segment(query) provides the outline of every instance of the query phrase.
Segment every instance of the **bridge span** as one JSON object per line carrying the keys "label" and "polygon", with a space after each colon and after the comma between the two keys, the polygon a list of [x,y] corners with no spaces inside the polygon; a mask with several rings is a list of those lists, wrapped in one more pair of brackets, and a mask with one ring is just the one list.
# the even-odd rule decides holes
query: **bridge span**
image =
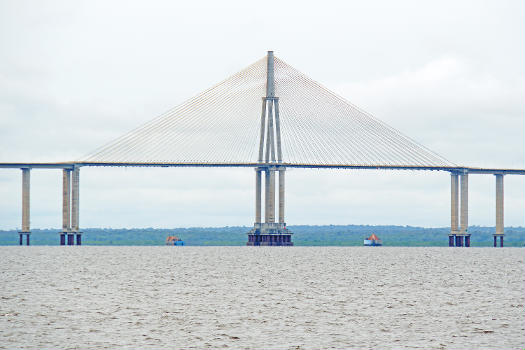
{"label": "bridge span", "polygon": [[[264,167],[266,163],[134,163],[130,162],[126,163],[112,163],[106,162],[102,163],[68,162],[47,162],[23,163],[5,162],[0,164],[0,168],[23,169],[23,168],[36,169],[68,169],[72,170],[76,167],[202,167],[224,167],[228,168],[235,167]],[[289,168],[334,169],[357,169],[380,170],[402,170],[425,171],[444,171],[454,173],[485,174],[500,175],[525,175],[525,169],[493,168],[468,167],[420,166],[404,166],[382,165],[348,165],[328,164],[324,165],[314,164],[296,164],[282,163],[282,165]]]}
{"label": "bridge span", "polygon": [[[59,162],[55,163],[0,163],[0,168],[9,169],[22,169],[22,229],[19,233],[19,245],[30,243],[30,171],[34,169],[54,169],[63,170],[63,226],[60,235],[60,245],[81,245],[82,239],[82,233],[79,229],[79,173],[81,167],[230,167],[242,167],[265,168],[265,163],[214,164],[198,163],[90,163]],[[496,229],[493,235],[494,239],[494,247],[498,246],[503,247],[504,231],[504,195],[503,176],[508,175],[525,175],[525,169],[507,169],[460,167],[389,166],[379,165],[354,166],[350,165],[326,165],[288,164],[284,163],[283,166],[290,168],[345,169],[382,170],[439,171],[449,172],[451,176],[451,231],[449,235],[449,246],[470,246],[470,235],[468,231],[468,174],[495,175],[496,205],[495,211],[496,223]],[[284,183],[281,196],[284,203]],[[458,211],[461,204],[461,212]]]}
{"label": "bridge span", "polygon": [[[79,176],[81,167],[250,167],[255,169],[255,219],[253,229],[249,232],[247,245],[293,245],[285,219],[285,172],[287,168],[440,171],[449,172],[451,177],[451,230],[449,236],[449,246],[470,246],[471,238],[468,229],[468,176],[478,174],[495,175],[496,199],[496,229],[494,233],[494,246],[503,246],[504,230],[504,175],[525,175],[525,169],[506,169],[467,167],[454,164],[344,99],[276,57],[270,50],[267,55],[243,70],[145,124],[101,147],[83,158],[70,162],[44,163],[0,163],[0,168],[17,168],[22,170],[22,228],[19,234],[20,245],[30,243],[30,172],[34,169],[61,169],[63,180],[63,199],[61,245],[80,245],[82,234],[79,228]],[[264,207],[263,203],[263,173],[264,177]]]}

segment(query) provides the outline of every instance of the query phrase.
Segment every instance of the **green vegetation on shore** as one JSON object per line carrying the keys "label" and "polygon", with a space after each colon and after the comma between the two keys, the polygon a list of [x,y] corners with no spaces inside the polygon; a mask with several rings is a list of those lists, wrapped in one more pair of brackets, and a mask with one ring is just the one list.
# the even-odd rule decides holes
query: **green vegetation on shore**
{"label": "green vegetation on shore", "polygon": [[[382,240],[385,246],[447,246],[450,228],[427,228],[408,226],[329,225],[317,226],[301,225],[303,226],[288,226],[294,232],[293,239],[295,246],[361,246],[365,237],[375,232]],[[83,230],[83,245],[132,245],[145,246],[164,245],[165,240],[168,235],[176,235],[183,239],[187,245],[200,246],[241,246],[246,244],[247,238],[246,234],[250,227],[234,227],[200,228],[175,228],[169,229],[147,228],[117,229],[87,228]],[[59,245],[58,229],[33,229],[31,237],[31,245]],[[488,227],[470,226],[469,231],[472,235],[472,246],[492,246],[494,227]],[[507,227],[505,231],[505,246],[525,246],[525,227]],[[0,245],[18,245],[18,234],[16,230],[5,230],[0,232]]]}

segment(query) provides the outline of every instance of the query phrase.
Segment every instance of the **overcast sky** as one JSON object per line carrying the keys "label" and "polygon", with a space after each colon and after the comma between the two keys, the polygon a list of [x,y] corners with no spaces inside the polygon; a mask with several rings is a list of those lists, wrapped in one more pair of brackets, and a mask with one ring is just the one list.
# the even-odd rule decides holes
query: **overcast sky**
{"label": "overcast sky", "polygon": [[[78,159],[118,136],[166,111],[264,56],[267,50],[274,50],[277,56],[378,118],[455,163],[469,166],[525,168],[525,6],[523,1],[298,1],[294,2],[206,1],[4,1],[0,2],[0,162],[70,161]],[[254,171],[250,169],[81,168],[80,219],[81,227],[167,227],[252,225],[254,218]],[[450,176],[447,172],[296,170],[287,171],[287,223],[293,224],[389,224],[435,226],[450,226]],[[31,177],[31,224],[33,228],[61,227],[61,173],[57,170],[33,170]],[[495,178],[489,175],[471,175],[470,180],[470,225],[495,225]],[[13,229],[21,226],[21,171],[0,169],[0,229]],[[525,226],[525,176],[506,176],[505,181],[505,226]]]}

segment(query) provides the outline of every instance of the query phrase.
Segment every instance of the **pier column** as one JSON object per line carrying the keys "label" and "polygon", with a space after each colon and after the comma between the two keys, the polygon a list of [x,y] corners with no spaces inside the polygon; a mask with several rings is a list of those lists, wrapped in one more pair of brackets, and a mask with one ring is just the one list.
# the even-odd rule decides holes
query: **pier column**
{"label": "pier column", "polygon": [[[460,246],[463,246],[463,237],[469,236],[468,231],[468,173],[465,172],[460,175],[460,187],[461,191],[460,196],[460,233],[459,231],[460,239]],[[470,245],[470,236],[468,241],[468,245]]]}
{"label": "pier column", "polygon": [[262,172],[260,168],[256,168],[255,170],[256,176],[256,183],[255,204],[255,223],[260,225],[261,221],[261,198],[262,176]]}
{"label": "pier column", "polygon": [[466,173],[461,175],[461,216],[460,220],[461,224],[460,231],[462,233],[466,233],[468,229],[468,173],[467,175]]}
{"label": "pier column", "polygon": [[449,236],[449,246],[453,247],[455,244],[456,236],[458,232],[458,191],[458,173],[451,173],[451,230]]}
{"label": "pier column", "polygon": [[30,169],[25,167],[22,171],[22,232],[30,232]]}
{"label": "pier column", "polygon": [[494,235],[494,247],[497,247],[497,237],[501,238],[500,239],[500,247],[503,247],[504,227],[504,189],[503,174],[495,174],[496,180],[496,231]]}
{"label": "pier column", "polygon": [[71,227],[71,169],[63,169],[63,207],[62,228],[64,232],[70,231]]}
{"label": "pier column", "polygon": [[456,242],[456,246],[459,247],[463,247],[464,237],[464,236],[460,234],[461,235],[457,235],[455,240]]}
{"label": "pier column", "polygon": [[269,174],[270,172],[270,177],[269,182],[270,186],[269,201],[268,210],[269,208],[268,222],[270,223],[274,223],[275,221],[275,169],[270,169]]}
{"label": "pier column", "polygon": [[62,220],[62,230],[60,233],[60,245],[66,245],[66,236],[71,230],[71,169],[63,169],[63,200],[62,215],[63,213]]}
{"label": "pier column", "polygon": [[26,244],[29,245],[30,243],[29,235],[30,237],[30,168],[22,168],[22,225],[21,230],[19,233],[19,244],[23,246],[23,236],[26,235]]}
{"label": "pier column", "polygon": [[71,231],[68,235],[68,245],[74,245],[75,242],[74,237],[75,233],[77,236],[77,240],[79,239],[78,237],[82,234],[79,231],[79,170],[81,170],[77,167],[75,167],[72,172],[71,200]]}
{"label": "pier column", "polygon": [[270,168],[265,170],[265,223],[275,223],[275,169]]}
{"label": "pier column", "polygon": [[279,170],[279,223],[284,225],[285,223],[285,169],[283,168]]}

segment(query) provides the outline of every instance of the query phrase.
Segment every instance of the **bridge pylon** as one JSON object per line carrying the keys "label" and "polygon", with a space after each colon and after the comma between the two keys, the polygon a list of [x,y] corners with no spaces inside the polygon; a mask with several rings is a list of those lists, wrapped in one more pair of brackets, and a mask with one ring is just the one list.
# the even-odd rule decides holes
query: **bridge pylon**
{"label": "bridge pylon", "polygon": [[[256,175],[256,204],[255,221],[253,229],[249,232],[247,246],[292,246],[291,236],[292,232],[286,228],[284,211],[285,195],[285,167],[282,162],[281,135],[279,113],[279,98],[275,96],[274,61],[273,51],[268,51],[267,60],[267,71],[266,96],[262,100],[258,165],[255,169]],[[262,175],[264,171],[265,188],[264,223],[262,219]],[[276,190],[276,171],[278,175],[278,202],[278,221],[276,222],[275,212]]]}

